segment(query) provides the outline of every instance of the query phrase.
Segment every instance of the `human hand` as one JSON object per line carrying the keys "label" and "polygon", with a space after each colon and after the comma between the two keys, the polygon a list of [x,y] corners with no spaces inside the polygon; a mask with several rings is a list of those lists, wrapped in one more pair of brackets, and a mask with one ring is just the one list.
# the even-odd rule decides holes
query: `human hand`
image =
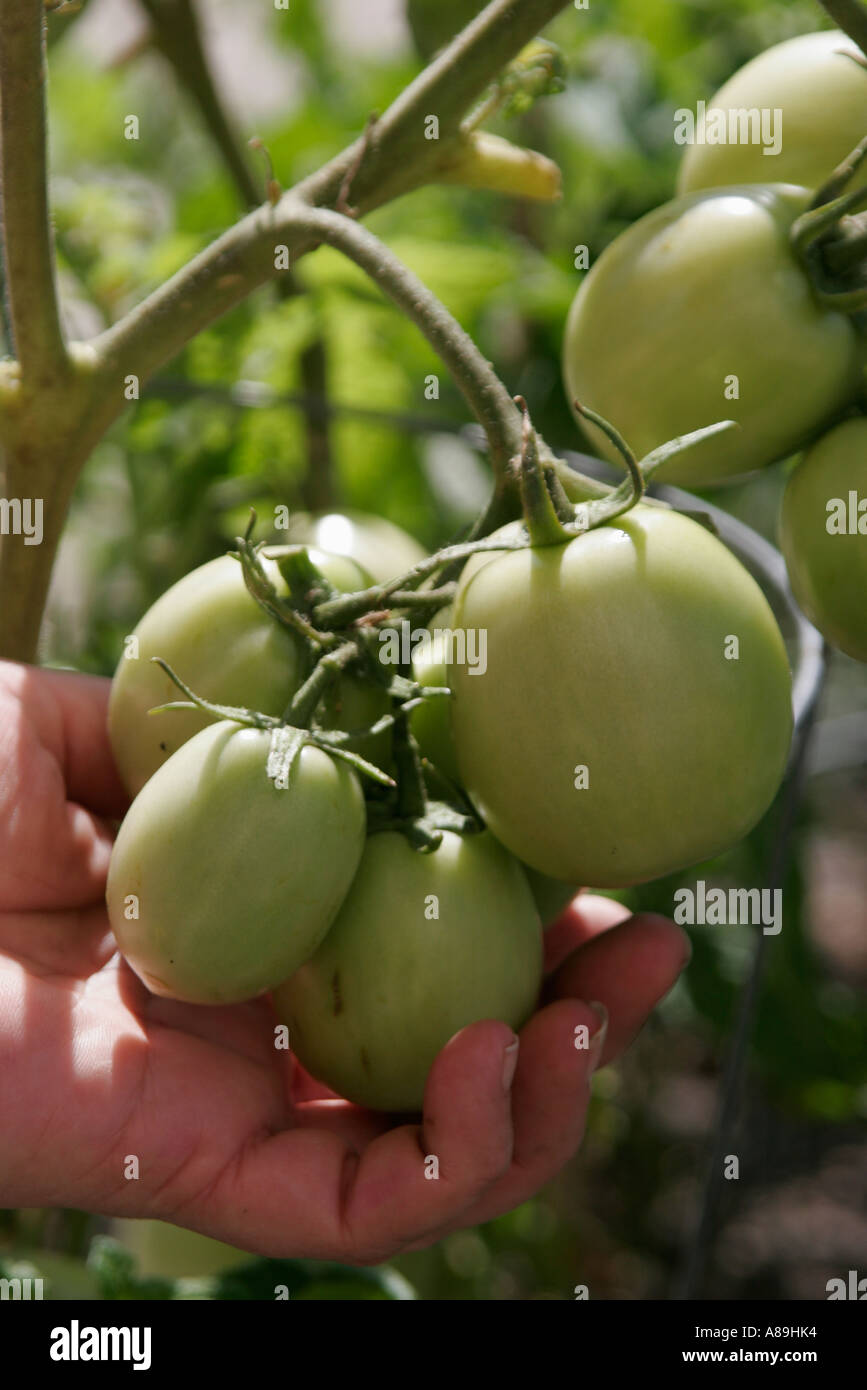
{"label": "human hand", "polygon": [[[164,1219],[263,1255],[375,1263],[486,1220],[525,1201],[570,1159],[582,1137],[593,1069],[618,1056],[674,981],[689,955],[685,935],[663,917],[630,915],[610,899],[580,896],[547,934],[547,1000],[516,1039],[508,1025],[488,1020],[465,1028],[443,1049],[430,1071],[421,1120],[375,1114],[335,1098],[274,1045],[274,1016],[267,998],[229,1007],[201,1007],[153,997],[117,953],[102,901],[114,827],[126,804],[104,731],[109,681],[0,662],[0,1203],[7,1206],[72,1206],[103,1214]],[[585,1023],[594,1038],[586,1050],[575,1047],[575,1029]],[[606,1032],[587,1000],[601,1001],[610,1016]],[[425,1155],[438,1156],[439,1178],[425,1177]]]}

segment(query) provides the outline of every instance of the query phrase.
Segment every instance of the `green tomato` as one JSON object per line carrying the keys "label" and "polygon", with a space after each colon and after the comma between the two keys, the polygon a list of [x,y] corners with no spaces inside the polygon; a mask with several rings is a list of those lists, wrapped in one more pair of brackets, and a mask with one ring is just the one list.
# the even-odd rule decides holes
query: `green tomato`
{"label": "green tomato", "polygon": [[153,993],[194,1003],[226,1004],[253,998],[286,978],[313,953],[329,927],[349,887],[363,850],[366,818],[362,792],[352,768],[311,745],[304,746],[294,764],[286,787],[278,789],[265,773],[271,740],[269,732],[221,721],[197,733],[156,772],[135,799],[120,828],[111,857],[106,896],[112,929],[123,956]]}
{"label": "green tomato", "polygon": [[435,1056],[455,1033],[472,1022],[494,1017],[518,1028],[534,1009],[541,981],[542,947],[539,918],[520,865],[487,833],[462,837],[447,831],[435,852],[420,853],[398,832],[384,832],[370,836],[353,885],[327,937],[315,955],[271,996],[279,1017],[288,1024],[290,1046],[310,1073],[353,1102],[378,1110],[405,1111],[421,1108],[426,1077]]}
{"label": "green tomato", "polygon": [[[451,698],[437,697],[426,701],[411,712],[410,723],[422,754],[457,785],[462,784],[451,727],[450,710]],[[413,678],[421,685],[446,686],[448,682],[449,633],[453,630],[453,611],[449,607],[440,611],[428,625],[433,640],[427,644],[419,644],[414,655],[412,669]],[[578,893],[580,885],[562,882],[525,867],[525,874],[543,924],[553,922]]]}
{"label": "green tomato", "polygon": [[[583,281],[570,310],[564,342],[564,375],[568,396],[612,421],[639,458],[672,438],[725,419],[734,419],[741,427],[704,442],[662,466],[655,478],[701,486],[775,462],[801,447],[856,393],[860,354],[856,330],[847,316],[819,305],[788,241],[789,228],[809,200],[806,191],[783,186],[745,186],[691,195],[657,208],[618,237],[603,253]],[[596,428],[587,429],[603,455],[619,462],[619,454]]]}
{"label": "green tomato", "polygon": [[857,417],[838,425],[809,449],[790,476],[783,498],[780,528],[780,541],[793,591],[800,607],[831,644],[861,661],[867,661],[867,419]]}
{"label": "green tomato", "polygon": [[[867,73],[851,55],[861,56],[856,45],[840,31],[823,31],[802,35],[773,46],[738,70],[707,103],[707,112],[723,110],[728,133],[729,112],[768,113],[763,119],[777,122],[767,133],[779,141],[778,153],[764,153],[768,142],[753,136],[751,123],[758,117],[745,114],[741,119],[749,131],[748,142],[739,138],[731,143],[696,143],[686,146],[679,173],[678,190],[681,194],[707,188],[746,183],[786,182],[813,189],[821,185],[867,133]],[[711,116],[711,122],[699,121],[698,137],[715,136],[714,123],[720,118]],[[867,171],[862,166],[851,187],[865,184]]]}
{"label": "green tomato", "polygon": [[524,871],[543,924],[547,926],[556,920],[577,895],[580,890],[581,884],[566,883],[538,872],[527,865]]}
{"label": "green tomato", "polygon": [[[174,710],[148,715],[150,708],[184,698],[169,676],[149,658],[161,656],[197,694],[215,703],[249,708],[274,716],[282,715],[309,668],[301,644],[258,606],[246,589],[240,564],[226,554],[198,568],[176,583],[148,610],[132,634],[136,640],[120,660],[113,679],[108,716],[109,734],[116,763],[129,796],[135,796],[159,767],[192,736],[213,721],[199,710]],[[380,691],[347,675],[328,696],[322,714],[325,725],[348,730],[371,724],[384,712],[388,701]],[[314,564],[335,587],[346,591],[367,587],[370,576],[347,558],[310,551]],[[289,593],[275,562],[264,559],[263,565],[279,594]],[[387,753],[387,743],[369,741],[355,750],[376,759]]]}
{"label": "green tomato", "polygon": [[315,514],[298,513],[291,516],[287,536],[290,542],[312,544],[331,554],[349,557],[364,569],[375,583],[385,583],[410,569],[427,555],[425,549],[404,530],[381,517],[358,511],[344,511]]}
{"label": "green tomato", "polygon": [[739,842],[769,806],[784,772],[792,728],[790,676],[783,639],[760,588],[732,554],[702,526],[668,509],[642,506],[561,546],[474,556],[464,569],[455,603],[455,624],[487,631],[487,672],[471,679],[460,665],[451,668],[452,724],[462,780],[492,832],[521,860],[550,877],[603,889],[648,881],[720,853]]}
{"label": "green tomato", "polygon": [[[459,784],[460,779],[450,726],[450,696],[431,697],[411,712],[410,725],[422,755],[453,782]],[[452,616],[450,608],[444,608],[426,626],[431,639],[417,644],[414,651],[412,665],[412,678],[420,684],[433,687],[446,687],[448,683],[449,634]]]}

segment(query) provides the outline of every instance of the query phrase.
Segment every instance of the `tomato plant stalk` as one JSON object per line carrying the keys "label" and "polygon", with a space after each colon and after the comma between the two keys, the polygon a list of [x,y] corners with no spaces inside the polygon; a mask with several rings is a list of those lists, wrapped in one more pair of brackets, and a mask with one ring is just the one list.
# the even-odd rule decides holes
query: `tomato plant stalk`
{"label": "tomato plant stalk", "polygon": [[[4,363],[0,389],[0,435],[3,499],[41,498],[46,513],[42,543],[25,546],[19,534],[0,535],[0,657],[33,660],[54,556],[76,480],[93,447],[127,405],[129,382],[141,384],[207,326],[265,282],[279,278],[274,247],[287,241],[294,257],[314,248],[322,238],[299,232],[293,221],[299,202],[328,207],[340,206],[350,180],[353,204],[361,214],[436,177],[436,168],[451,144],[461,139],[464,117],[504,66],[565,6],[566,0],[494,0],[404,91],[362,137],[287,195],[248,214],[114,325],[87,344],[64,344],[57,300],[46,171],[43,0],[0,0],[0,160],[6,297],[16,362]],[[425,119],[432,111],[439,119],[439,140],[425,140]],[[165,7],[152,5],[154,19]]]}

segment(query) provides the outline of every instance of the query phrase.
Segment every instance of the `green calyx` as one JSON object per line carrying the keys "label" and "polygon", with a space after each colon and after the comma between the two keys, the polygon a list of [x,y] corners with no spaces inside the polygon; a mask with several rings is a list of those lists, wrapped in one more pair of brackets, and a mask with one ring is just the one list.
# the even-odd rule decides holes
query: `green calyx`
{"label": "green calyx", "polygon": [[[254,545],[250,539],[256,522],[256,513],[252,511],[245,536],[236,538],[236,550],[229,553],[241,564],[245,584],[252,598],[271,618],[315,648],[334,641],[331,634],[320,631],[312,626],[304,609],[311,607],[310,596],[322,592],[334,593],[331,587],[313,564],[304,547],[286,547],[286,553],[278,554],[277,563],[285,565],[287,573],[280,569],[290,589],[289,598],[279,595],[262,564],[261,555],[264,547],[261,543]],[[303,600],[299,591],[304,588]]]}
{"label": "green calyx", "polygon": [[867,158],[867,137],[864,138],[830,176],[816,194],[807,210],[793,222],[789,235],[792,248],[809,279],[815,296],[820,303],[841,313],[857,316],[867,308],[867,189],[861,188],[846,192],[847,185]]}
{"label": "green calyx", "polygon": [[530,544],[534,546],[561,544],[609,522],[629,510],[643,499],[648,481],[663,463],[708,438],[739,426],[733,421],[721,421],[669,441],[638,461],[627,443],[612,424],[594,411],[576,401],[574,405],[577,413],[602,430],[621,454],[627,474],[622,483],[602,496],[575,503],[569,501],[557,470],[540,462],[539,451],[523,402],[519,402],[525,410],[524,445],[520,462],[520,480],[524,522]]}
{"label": "green calyx", "polygon": [[[302,748],[310,744],[351,765],[359,773],[385,787],[392,787],[396,784],[383,770],[343,745],[355,738],[368,734],[372,730],[362,730],[355,734],[339,735],[316,728],[298,727],[285,718],[279,718],[246,708],[217,704],[197,695],[162,658],[152,657],[153,661],[161,667],[187,698],[154,707],[151,713],[194,708],[206,713],[214,720],[229,720],[243,727],[271,730],[272,739],[266,775],[279,787],[288,786],[291,770]],[[336,678],[344,663],[325,657],[319,664],[324,665],[326,674],[319,678],[318,695],[313,707],[332,678]],[[296,695],[305,697],[299,704],[301,718],[305,716],[305,702],[311,700],[314,692],[311,684],[316,674],[316,670]],[[288,715],[296,703],[293,699]]]}
{"label": "green calyx", "polygon": [[315,604],[333,596],[337,592],[312,561],[307,545],[291,545],[283,547],[268,547],[268,557],[274,560],[288,587],[292,603],[303,611],[310,611]]}

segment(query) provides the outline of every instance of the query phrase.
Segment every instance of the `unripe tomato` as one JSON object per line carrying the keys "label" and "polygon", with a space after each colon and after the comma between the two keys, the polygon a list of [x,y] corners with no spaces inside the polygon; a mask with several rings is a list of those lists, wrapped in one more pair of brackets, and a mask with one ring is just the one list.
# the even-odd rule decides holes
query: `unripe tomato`
{"label": "unripe tomato", "polygon": [[327,931],[349,887],[363,850],[366,818],[362,792],[353,769],[309,744],[300,751],[285,788],[277,788],[266,774],[270,733],[221,720],[196,734],[157,771],[134,800],[122,824],[112,852],[106,895],[112,929],[122,954],[153,993],[194,1003],[223,1004],[249,999],[281,982],[311,955]]}
{"label": "unripe tomato", "polygon": [[[785,182],[813,189],[819,187],[867,133],[867,72],[848,54],[861,56],[856,45],[840,31],[823,31],[802,35],[777,44],[747,63],[707,102],[707,111],[768,113],[764,120],[775,119],[781,140],[778,154],[765,154],[762,141],[752,137],[751,116],[742,117],[750,138],[722,143],[697,143],[686,146],[679,173],[678,192],[685,193],[712,187],[749,183]],[[855,188],[867,180],[863,166],[850,186]],[[705,119],[697,133],[712,133]],[[773,126],[765,135],[774,136]]]}
{"label": "unripe tomato", "polygon": [[867,419],[861,417],[841,423],[810,448],[791,474],[783,498],[779,537],[794,594],[801,608],[831,644],[859,660],[867,662]]}
{"label": "unripe tomato", "polygon": [[475,556],[464,569],[455,603],[456,625],[487,630],[487,672],[471,679],[460,665],[451,668],[452,724],[462,780],[492,832],[521,860],[550,877],[594,887],[618,887],[650,880],[720,853],[738,842],[757,821],[775,794],[784,770],[792,729],[790,677],[783,639],[761,590],[733,555],[700,525],[668,509],[642,506],[563,545]]}
{"label": "unripe tomato", "polygon": [[[196,694],[218,704],[249,708],[280,717],[308,671],[301,644],[258,606],[246,589],[240,563],[226,554],[192,571],[169,589],[146,613],[132,634],[138,645],[120,660],[113,679],[108,716],[110,740],[120,775],[130,795],[135,796],[154,772],[194,734],[211,723],[208,715],[197,710],[174,710],[148,715],[152,707],[184,698],[169,676],[149,658],[161,656]],[[324,721],[347,730],[371,724],[385,711],[386,699],[375,689],[349,676],[329,696]],[[366,588],[370,577],[349,559],[312,550],[311,560],[336,589]],[[262,563],[279,594],[288,595],[288,589],[275,563],[266,559]],[[366,756],[377,756],[377,749],[357,747]]]}
{"label": "unripe tomato", "polygon": [[[662,466],[656,477],[700,486],[772,463],[799,448],[841,409],[856,392],[860,351],[855,329],[846,315],[819,305],[787,239],[792,222],[806,207],[809,194],[793,187],[754,185],[690,195],[660,207],[635,223],[606,248],[581,285],[569,313],[564,344],[564,372],[567,394],[613,422],[639,458],[670,439],[721,420],[733,419],[742,427],[703,442]],[[615,449],[596,428],[587,428],[603,456],[620,461]]]}
{"label": "unripe tomato", "polygon": [[[430,697],[410,713],[410,724],[421,753],[452,781],[459,784],[460,779],[451,732],[449,711],[450,696]],[[426,627],[431,639],[417,646],[413,655],[412,676],[421,686],[446,687],[448,683],[449,632],[452,619],[451,608],[446,608],[436,615]]]}
{"label": "unripe tomato", "polygon": [[525,874],[543,925],[547,926],[556,920],[579,892],[581,885],[572,883],[566,883],[538,872],[529,866],[525,866]]}
{"label": "unripe tomato", "polygon": [[[457,785],[462,785],[451,727],[450,697],[433,697],[412,711],[410,718],[412,731],[418,743],[420,752]],[[419,644],[414,655],[412,669],[413,678],[420,684],[435,687],[448,686],[449,634],[453,627],[453,610],[449,607],[440,611],[427,626],[433,638],[428,645]],[[525,866],[526,876],[543,925],[553,922],[578,892],[580,885],[560,882]]]}
{"label": "unripe tomato", "polygon": [[314,514],[298,513],[291,516],[287,536],[290,542],[313,545],[331,554],[345,556],[353,560],[364,569],[374,583],[385,583],[410,569],[427,555],[425,549],[408,533],[384,518],[364,512],[348,511]]}
{"label": "unripe tomato", "polygon": [[521,866],[487,833],[462,837],[447,831],[435,852],[419,853],[400,833],[384,832],[370,836],[356,877],[333,926],[316,954],[271,996],[279,1017],[288,1025],[290,1046],[310,1073],[346,1098],[372,1109],[402,1111],[421,1108],[426,1077],[436,1055],[457,1031],[475,1021],[493,1017],[518,1028],[534,1009],[541,981],[542,949],[540,922]]}

